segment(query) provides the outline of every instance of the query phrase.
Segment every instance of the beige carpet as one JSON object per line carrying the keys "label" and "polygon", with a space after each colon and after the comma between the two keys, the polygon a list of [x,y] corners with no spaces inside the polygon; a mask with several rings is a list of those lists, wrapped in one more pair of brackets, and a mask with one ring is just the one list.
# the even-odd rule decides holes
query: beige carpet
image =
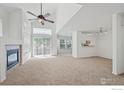
{"label": "beige carpet", "polygon": [[7,72],[7,79],[0,85],[120,85],[124,84],[124,75],[122,75],[116,76],[111,73],[112,71],[112,64],[111,60],[98,57],[90,58],[81,58],[77,59],[67,56],[69,57],[63,57],[58,56],[60,57],[44,58],[33,58],[23,65],[17,67]]}

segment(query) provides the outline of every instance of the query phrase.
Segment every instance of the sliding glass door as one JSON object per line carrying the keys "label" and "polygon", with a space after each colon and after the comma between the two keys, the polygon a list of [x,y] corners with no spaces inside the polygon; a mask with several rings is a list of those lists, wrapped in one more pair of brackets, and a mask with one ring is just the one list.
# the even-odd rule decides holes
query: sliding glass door
{"label": "sliding glass door", "polygon": [[34,37],[33,38],[33,54],[34,56],[39,55],[50,55],[50,38]]}
{"label": "sliding glass door", "polygon": [[50,55],[51,53],[51,36],[48,32],[50,31],[45,30],[46,31],[44,34],[43,30],[44,31],[43,29],[36,29],[33,31],[37,30],[36,31],[41,33],[34,33],[32,36],[32,48],[33,56],[35,56],[42,55],[42,56],[46,55]]}

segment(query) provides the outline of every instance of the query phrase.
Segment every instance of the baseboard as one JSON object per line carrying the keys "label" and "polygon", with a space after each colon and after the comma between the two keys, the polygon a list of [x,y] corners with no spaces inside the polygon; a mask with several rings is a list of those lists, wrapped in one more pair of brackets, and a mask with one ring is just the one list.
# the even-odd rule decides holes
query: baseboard
{"label": "baseboard", "polygon": [[0,79],[0,83],[4,82],[6,79],[6,77],[2,78],[4,79]]}
{"label": "baseboard", "polygon": [[77,57],[73,56],[75,58],[91,58],[100,57],[98,56],[89,56],[79,57],[75,56]]}
{"label": "baseboard", "polygon": [[112,58],[105,57],[101,56],[96,56],[99,57],[112,60]]}
{"label": "baseboard", "polygon": [[124,72],[119,73],[115,72],[112,72],[112,74],[119,76],[117,75],[121,75],[124,74]]}
{"label": "baseboard", "polygon": [[78,57],[72,56],[75,58],[95,58],[96,57],[103,58],[111,60],[113,59],[109,58],[108,58],[100,56],[90,56],[82,57]]}
{"label": "baseboard", "polygon": [[112,74],[118,76],[116,75],[120,75],[114,72],[112,72]]}

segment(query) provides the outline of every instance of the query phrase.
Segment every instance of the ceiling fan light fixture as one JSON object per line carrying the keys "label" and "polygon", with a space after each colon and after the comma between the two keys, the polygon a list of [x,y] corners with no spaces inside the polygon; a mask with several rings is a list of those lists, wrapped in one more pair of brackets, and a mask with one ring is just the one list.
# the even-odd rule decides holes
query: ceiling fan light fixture
{"label": "ceiling fan light fixture", "polygon": [[38,18],[38,22],[40,23],[44,21],[40,18]]}
{"label": "ceiling fan light fixture", "polygon": [[40,18],[38,18],[38,22],[42,24],[43,26],[44,24],[44,20]]}

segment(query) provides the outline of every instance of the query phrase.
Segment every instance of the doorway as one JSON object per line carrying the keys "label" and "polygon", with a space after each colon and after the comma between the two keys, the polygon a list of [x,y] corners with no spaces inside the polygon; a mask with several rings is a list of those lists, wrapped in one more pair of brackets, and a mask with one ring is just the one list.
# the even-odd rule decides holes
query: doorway
{"label": "doorway", "polygon": [[33,30],[32,39],[32,50],[33,56],[47,56],[51,54],[51,30],[47,29],[38,28],[34,28]]}

